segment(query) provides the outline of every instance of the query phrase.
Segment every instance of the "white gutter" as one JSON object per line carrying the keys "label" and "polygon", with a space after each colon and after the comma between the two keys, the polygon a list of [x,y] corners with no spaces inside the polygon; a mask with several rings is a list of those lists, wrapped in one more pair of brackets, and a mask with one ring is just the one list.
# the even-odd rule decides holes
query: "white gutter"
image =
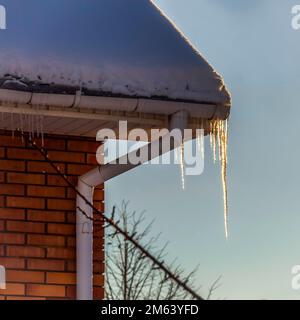
{"label": "white gutter", "polygon": [[138,98],[127,98],[92,96],[85,96],[78,92],[74,95],[62,94],[36,93],[30,92],[5,89],[0,89],[0,102],[4,102],[10,104],[38,106],[49,106],[67,108],[91,109],[115,111],[119,111],[156,114],[171,115],[178,111],[184,110],[188,112],[190,117],[210,119],[215,118],[226,120],[229,115],[230,109],[230,102],[227,104],[220,104],[198,103],[171,101],[150,99]]}
{"label": "white gutter", "polygon": [[[88,217],[93,218],[93,209],[79,196],[77,196],[77,206],[81,210],[77,209],[76,218],[77,275],[77,300],[93,300],[93,222],[81,213],[84,212]],[[113,164],[109,163],[105,165],[97,167],[80,177],[78,183],[78,191],[91,203],[93,203],[94,188],[99,185],[159,156],[180,146],[183,140],[179,139],[170,139],[171,134],[167,134],[162,138],[152,142],[140,149],[140,155],[143,156],[140,164]],[[178,129],[181,131],[183,137],[183,130],[187,127],[189,114],[185,111],[179,111],[170,117],[169,130]],[[125,155],[119,159],[121,163],[128,163],[127,159],[130,158],[130,155]],[[169,150],[164,150],[161,146],[168,145],[163,142],[171,143]],[[132,153],[136,154],[136,150]]]}

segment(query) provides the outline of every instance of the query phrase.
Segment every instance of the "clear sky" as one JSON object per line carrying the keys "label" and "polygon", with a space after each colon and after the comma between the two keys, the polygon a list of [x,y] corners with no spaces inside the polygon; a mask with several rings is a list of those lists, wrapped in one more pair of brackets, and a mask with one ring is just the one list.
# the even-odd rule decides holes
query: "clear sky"
{"label": "clear sky", "polygon": [[188,269],[200,263],[198,281],[204,286],[201,293],[205,293],[207,288],[218,276],[222,274],[222,287],[218,289],[215,298],[262,299],[300,299],[300,292],[291,289],[291,267],[300,263],[300,197],[299,174],[300,63],[300,31],[294,31],[291,27],[291,8],[300,1],[278,0],[156,0],[157,4],[169,15],[192,42],[224,77],[233,97],[233,105],[230,120],[229,159],[229,239],[225,241],[223,226],[222,192],[219,167],[213,164],[210,157],[206,155],[205,170],[201,176],[186,178],[186,191],[181,190],[179,167],[173,166],[144,166],[115,179],[108,184],[107,194],[108,210],[115,203],[120,204],[122,200],[129,200],[131,209],[139,211],[146,210],[150,220],[155,218],[154,232],[162,232],[162,239],[170,242],[169,251],[171,256],[178,256],[180,262]]}

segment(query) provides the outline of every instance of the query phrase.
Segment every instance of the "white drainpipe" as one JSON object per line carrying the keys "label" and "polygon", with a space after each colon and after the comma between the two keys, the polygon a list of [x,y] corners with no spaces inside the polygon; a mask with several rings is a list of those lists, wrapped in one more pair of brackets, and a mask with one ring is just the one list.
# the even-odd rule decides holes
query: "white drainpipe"
{"label": "white drainpipe", "polygon": [[[93,300],[93,222],[85,216],[82,212],[85,212],[86,215],[91,218],[93,217],[93,209],[79,196],[77,196],[77,206],[80,210],[77,209],[76,218],[76,231],[77,253],[77,300]],[[174,139],[170,146],[170,150],[162,150],[163,141],[170,141],[170,135],[168,134],[160,140],[156,140],[141,148],[140,154],[143,155],[148,154],[148,157],[143,158],[140,164],[136,165],[128,164],[107,164],[102,166],[98,166],[92,170],[80,177],[78,183],[78,191],[91,203],[93,203],[94,188],[99,185],[115,177],[157,157],[180,146],[183,140],[179,139]],[[176,129],[180,129],[183,137],[183,130],[187,128],[189,115],[187,111],[179,111],[170,117],[169,131]],[[122,158],[128,159],[128,155],[126,155]],[[144,148],[148,152],[143,152]],[[124,163],[124,161],[119,162]]]}

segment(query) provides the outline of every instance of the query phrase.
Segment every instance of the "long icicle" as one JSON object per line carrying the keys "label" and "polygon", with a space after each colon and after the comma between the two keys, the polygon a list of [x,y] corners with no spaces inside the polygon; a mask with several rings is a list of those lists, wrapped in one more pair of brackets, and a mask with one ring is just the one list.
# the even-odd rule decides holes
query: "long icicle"
{"label": "long icicle", "polygon": [[221,169],[222,180],[223,192],[224,214],[225,234],[226,238],[228,238],[228,200],[227,179],[227,151],[228,133],[227,120],[224,121],[226,122],[222,124],[222,128],[221,143],[222,150]]}
{"label": "long icicle", "polygon": [[184,155],[184,142],[183,142],[180,147],[180,161],[181,175],[182,189],[185,190],[185,172]]}
{"label": "long icicle", "polygon": [[218,144],[218,157],[221,164],[221,175],[223,194],[223,199],[224,221],[225,235],[227,239],[229,234],[228,229],[228,196],[227,173],[227,155],[228,133],[228,125],[227,120],[223,121],[224,120],[211,120],[209,124],[210,143],[213,159],[215,163],[217,159],[217,142]]}

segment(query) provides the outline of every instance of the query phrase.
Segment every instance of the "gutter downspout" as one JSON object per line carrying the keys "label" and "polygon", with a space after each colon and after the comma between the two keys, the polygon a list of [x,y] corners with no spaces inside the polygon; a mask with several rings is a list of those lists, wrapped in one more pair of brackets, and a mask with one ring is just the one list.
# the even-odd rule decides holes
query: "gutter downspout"
{"label": "gutter downspout", "polygon": [[[101,184],[157,157],[178,147],[182,144],[182,139],[174,139],[172,135],[168,134],[163,137],[146,145],[139,149],[141,156],[146,155],[139,164],[131,164],[126,160],[130,159],[130,154],[124,156],[119,159],[119,163],[128,163],[126,164],[113,164],[109,163],[105,165],[96,167],[79,178],[77,190],[91,203],[93,203],[94,188]],[[81,197],[77,195],[77,207],[81,209],[76,211],[76,237],[77,259],[77,300],[93,300],[93,223],[82,214],[82,210],[88,217],[93,218],[93,210]],[[183,130],[187,128],[189,115],[187,111],[180,111],[170,116],[169,127],[170,132],[174,129],[179,129],[184,138]],[[164,150],[163,146],[168,144],[171,146],[168,150]],[[137,150],[132,153],[136,154]]]}

